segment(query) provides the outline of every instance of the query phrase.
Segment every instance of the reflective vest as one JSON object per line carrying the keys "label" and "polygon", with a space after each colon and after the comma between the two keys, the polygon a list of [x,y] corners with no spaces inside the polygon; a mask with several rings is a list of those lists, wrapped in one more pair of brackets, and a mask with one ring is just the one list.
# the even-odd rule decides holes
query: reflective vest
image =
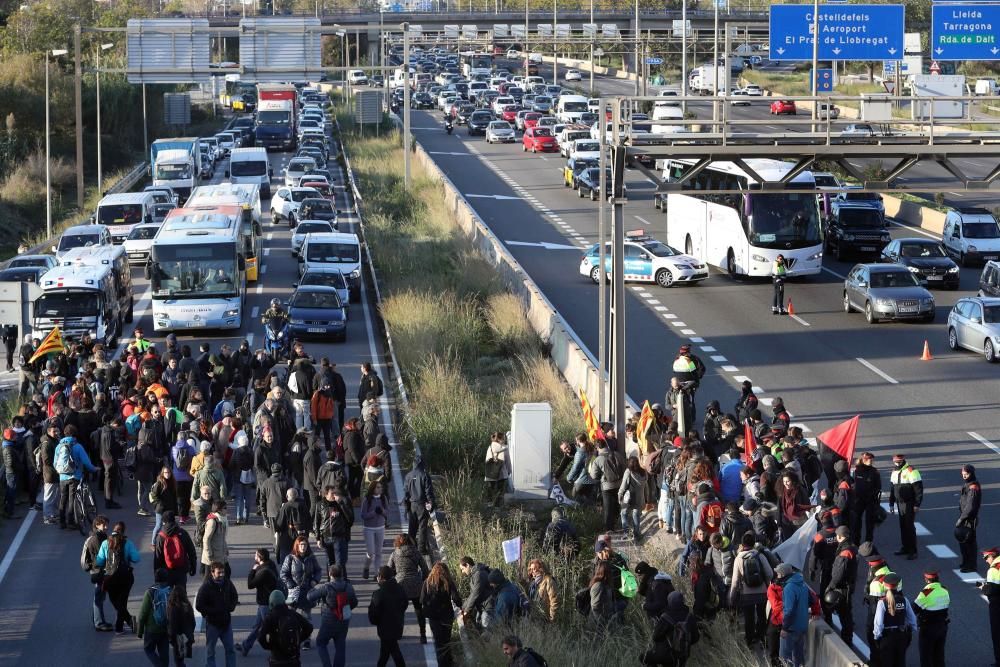
{"label": "reflective vest", "polygon": [[135,339],[129,344],[136,348],[140,353],[145,353],[151,344],[149,340],[142,338],[144,339]]}
{"label": "reflective vest", "polygon": [[772,272],[774,276],[781,277],[785,277],[787,273],[787,267],[784,263],[780,263],[775,260],[772,266]]}
{"label": "reflective vest", "polygon": [[672,369],[674,373],[695,373],[696,369],[696,364],[689,358],[683,355],[676,358],[673,363]]}
{"label": "reflective vest", "polygon": [[920,472],[911,465],[906,465],[900,469],[892,471],[890,478],[892,484],[897,485],[912,484],[923,480],[922,479]]}
{"label": "reflective vest", "polygon": [[1000,557],[997,557],[988,570],[986,579],[987,583],[996,584],[1000,585]]}
{"label": "reflective vest", "polygon": [[[888,566],[884,565],[873,573],[873,578],[869,584],[868,591],[868,595],[874,598],[872,610],[879,599],[885,595],[886,588],[883,582],[884,577],[893,571]],[[902,579],[896,589],[896,593],[902,593],[903,589]]]}
{"label": "reflective vest", "polygon": [[920,593],[917,597],[915,603],[924,610],[929,611],[947,610],[950,605],[950,595],[946,588],[944,588],[940,582],[934,582],[927,585]]}

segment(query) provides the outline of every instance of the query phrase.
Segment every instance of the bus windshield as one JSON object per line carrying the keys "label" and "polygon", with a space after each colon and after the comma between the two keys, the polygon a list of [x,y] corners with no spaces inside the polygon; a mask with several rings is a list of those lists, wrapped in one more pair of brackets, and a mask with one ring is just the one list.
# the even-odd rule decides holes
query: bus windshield
{"label": "bus windshield", "polygon": [[585,102],[563,102],[562,108],[564,112],[588,112],[588,104]]}
{"label": "bus windshield", "polygon": [[238,294],[236,282],[238,278],[235,245],[219,244],[180,245],[154,245],[152,249],[152,289],[154,298],[203,297],[234,296]]}
{"label": "bus windshield", "polygon": [[110,205],[101,205],[98,209],[96,222],[100,224],[110,225],[135,224],[142,222],[142,207],[138,204],[132,204]]}
{"label": "bus windshield", "polygon": [[71,317],[83,317],[96,318],[98,311],[98,296],[96,292],[49,292],[44,294],[35,301],[34,312],[36,317],[56,318]]}
{"label": "bus windshield", "polygon": [[815,195],[803,193],[785,193],[783,194],[753,194],[748,233],[749,240],[752,245],[763,248],[786,249],[801,248],[819,244],[821,240],[821,230],[819,220],[818,207]]}

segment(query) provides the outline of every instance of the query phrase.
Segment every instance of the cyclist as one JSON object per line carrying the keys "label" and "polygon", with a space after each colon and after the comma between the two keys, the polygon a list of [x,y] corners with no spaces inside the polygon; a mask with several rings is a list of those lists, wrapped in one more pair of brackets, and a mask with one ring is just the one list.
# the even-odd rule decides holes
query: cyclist
{"label": "cyclist", "polygon": [[72,515],[74,511],[73,502],[77,489],[82,482],[84,472],[95,473],[99,470],[91,462],[85,449],[76,438],[77,430],[75,426],[71,424],[64,428],[63,437],[55,448],[54,467],[59,474],[60,482],[59,519],[61,529],[68,528],[68,517],[73,519],[72,523],[76,524],[77,518]]}

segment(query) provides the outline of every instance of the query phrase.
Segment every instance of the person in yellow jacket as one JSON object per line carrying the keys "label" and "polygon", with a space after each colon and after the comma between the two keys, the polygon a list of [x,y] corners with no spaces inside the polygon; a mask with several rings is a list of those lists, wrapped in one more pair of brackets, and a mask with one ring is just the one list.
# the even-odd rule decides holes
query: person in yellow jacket
{"label": "person in yellow jacket", "polygon": [[948,611],[950,604],[950,593],[939,581],[939,574],[937,570],[924,571],[925,586],[916,598],[913,605],[917,620],[920,663],[922,667],[945,667],[945,646],[949,620]]}
{"label": "person in yellow jacket", "polygon": [[984,550],[982,554],[988,565],[986,580],[977,584],[988,601],[991,637],[995,663],[1000,665],[1000,547],[994,547]]}
{"label": "person in yellow jacket", "polygon": [[784,286],[788,271],[784,256],[782,254],[778,254],[772,266],[772,275],[774,294],[774,298],[772,308],[772,314],[785,314],[784,301]]}

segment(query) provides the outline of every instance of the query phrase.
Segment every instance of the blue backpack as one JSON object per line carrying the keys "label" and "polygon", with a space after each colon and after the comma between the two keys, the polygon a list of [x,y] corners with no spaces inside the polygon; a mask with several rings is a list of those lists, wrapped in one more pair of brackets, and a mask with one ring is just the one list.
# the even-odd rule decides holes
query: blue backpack
{"label": "blue backpack", "polygon": [[170,586],[160,587],[155,586],[150,589],[153,611],[153,621],[157,626],[167,626],[167,602],[171,590]]}
{"label": "blue backpack", "polygon": [[76,471],[76,462],[72,455],[72,448],[74,444],[73,438],[69,437],[64,437],[57,445],[55,449],[53,465],[55,471],[61,475],[74,475]]}

